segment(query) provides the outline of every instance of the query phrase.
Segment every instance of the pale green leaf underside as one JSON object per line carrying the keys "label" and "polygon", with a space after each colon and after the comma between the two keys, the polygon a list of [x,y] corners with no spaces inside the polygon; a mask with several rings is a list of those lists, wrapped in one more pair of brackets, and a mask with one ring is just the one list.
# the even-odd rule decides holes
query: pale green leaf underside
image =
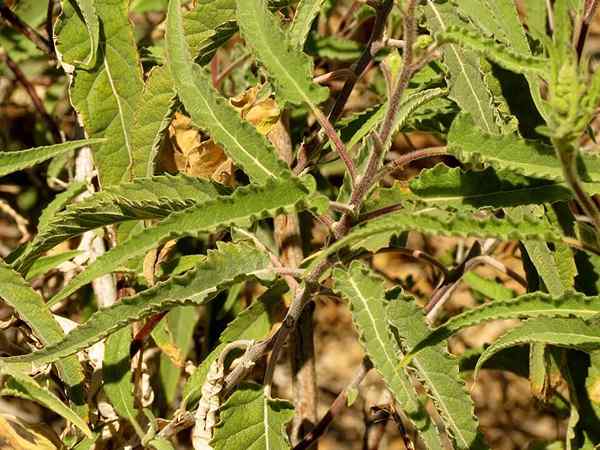
{"label": "pale green leaf underside", "polygon": [[[448,136],[448,150],[463,162],[480,163],[491,166],[498,170],[509,170],[522,175],[558,181],[564,180],[561,166],[552,148],[532,141],[527,141],[515,135],[492,135],[477,128],[468,114],[461,114],[454,120]],[[578,167],[583,182],[600,182],[600,158],[592,156],[583,156]]]}
{"label": "pale green leaf underside", "polygon": [[242,120],[237,111],[213,88],[209,77],[202,68],[194,63],[182,31],[182,21],[179,0],[170,0],[166,32],[166,47],[169,67],[179,97],[193,121],[197,126],[208,131],[212,138],[224,147],[225,152],[256,182],[264,182],[269,179],[278,178],[290,172],[278,158],[274,149],[263,136],[258,133],[250,124]]}
{"label": "pale green leaf underside", "polygon": [[294,414],[293,406],[288,401],[267,398],[262,387],[254,384],[245,384],[238,388],[220,409],[220,422],[215,429],[211,445],[216,450],[244,449],[249,450],[282,450],[290,448],[285,428],[286,424],[291,420]]}
{"label": "pale green leaf underside", "polygon": [[96,145],[104,143],[106,139],[87,139],[72,141],[54,145],[37,147],[19,151],[0,151],[0,177],[30,167],[64,153],[72,151],[82,147]]}
{"label": "pale green leaf underside", "polygon": [[[134,115],[143,87],[142,73],[132,25],[129,21],[128,12],[129,0],[95,0],[95,7],[98,17],[102,24],[102,40],[98,54],[98,63],[90,70],[76,70],[71,91],[71,100],[83,123],[88,137],[106,137],[107,141],[95,151],[95,162],[99,171],[99,178],[103,187],[130,179],[133,150],[131,139]],[[73,36],[69,36],[69,42],[62,42],[66,47],[78,45],[79,40]]]}
{"label": "pale green leaf underside", "polygon": [[[43,298],[17,273],[0,260],[0,299],[13,308],[20,319],[24,321],[32,330],[37,338],[45,345],[50,345],[62,340],[64,335],[63,331],[52,315]],[[63,360],[57,365],[62,378],[69,387],[71,394],[71,399],[77,406],[78,413],[86,418],[88,412],[82,387],[84,375],[77,357],[70,357]]]}
{"label": "pale green leaf underside", "polygon": [[538,318],[529,320],[503,335],[484,351],[478,361],[475,370],[475,377],[485,362],[498,352],[506,348],[518,345],[538,343],[589,351],[600,349],[600,328],[597,323],[591,324],[577,318]]}
{"label": "pale green leaf underside", "polygon": [[270,272],[270,258],[247,244],[222,244],[218,250],[210,251],[204,260],[193,269],[182,275],[173,277],[133,296],[125,298],[111,306],[96,312],[84,323],[66,335],[64,339],[57,343],[30,354],[2,359],[6,363],[17,364],[21,367],[29,363],[39,365],[54,361],[77,352],[88,347],[133,322],[179,305],[190,304],[203,304],[210,300],[216,293],[234,283],[251,277],[268,276]]}
{"label": "pale green leaf underside", "polygon": [[504,45],[497,43],[494,39],[488,38],[477,33],[457,26],[448,27],[445,31],[436,34],[436,38],[441,44],[446,43],[458,44],[488,58],[504,68],[516,73],[524,74],[529,73],[541,75],[547,72],[550,62],[546,59],[529,55],[525,53],[519,53]]}
{"label": "pale green leaf underside", "polygon": [[[441,49],[450,74],[449,86],[450,90],[450,97],[465,111],[472,114],[477,125],[489,133],[494,133],[498,131],[496,123],[496,114],[492,106],[493,100],[490,90],[483,80],[479,65],[479,58],[474,52],[461,49],[458,45],[450,44]],[[440,4],[432,0],[428,0],[426,9],[427,23],[433,33],[444,31],[450,26],[461,22],[455,12],[455,6],[449,3]]]}
{"label": "pale green leaf underside", "polygon": [[41,387],[34,379],[7,365],[0,363],[0,374],[7,375],[11,377],[0,392],[0,396],[8,395],[20,397],[34,401],[42,405],[51,411],[61,416],[79,428],[86,436],[91,437],[92,434],[86,422],[73,411],[64,404],[58,397],[48,390]]}
{"label": "pale green leaf underside", "polygon": [[356,227],[346,236],[310,259],[313,264],[342,249],[348,247],[355,250],[362,248],[370,248],[369,244],[373,237],[384,235],[397,235],[403,231],[413,230],[418,232],[450,236],[461,236],[494,237],[505,240],[542,239],[550,241],[556,241],[562,239],[559,231],[549,226],[546,222],[528,217],[518,221],[509,217],[500,219],[492,216],[482,219],[466,213],[449,214],[443,211],[432,208],[420,210],[400,210],[372,220]]}
{"label": "pale green leaf underside", "polygon": [[324,0],[300,0],[296,9],[296,11],[288,32],[288,38],[292,46],[302,49],[309,33],[313,22],[319,13],[324,2]]}
{"label": "pale green leaf underside", "polygon": [[220,196],[213,200],[198,203],[186,209],[172,213],[157,225],[143,230],[101,256],[84,271],[78,275],[61,291],[53,297],[52,302],[60,301],[96,278],[117,269],[131,258],[139,256],[171,239],[183,236],[196,236],[202,233],[214,232],[235,225],[247,226],[254,221],[288,211],[306,209],[310,207],[310,199],[308,198],[315,188],[313,179],[307,179],[307,184],[303,184],[299,179],[292,178],[274,182],[268,182],[263,186],[251,185],[239,188],[230,196]]}
{"label": "pale green leaf underside", "polygon": [[274,85],[277,96],[282,100],[294,104],[307,104],[314,110],[317,105],[328,98],[328,89],[317,85],[313,83],[312,64],[310,58],[290,42],[278,21],[268,10],[265,0],[237,0],[238,22],[242,35],[247,43],[255,52],[259,61],[265,66]]}
{"label": "pale green leaf underside", "polygon": [[[460,377],[457,360],[448,354],[443,345],[435,345],[426,348],[413,358],[411,362],[440,412],[442,419],[456,441],[458,448],[467,449],[485,448],[474,414],[473,402],[465,390],[465,386]],[[410,348],[429,334],[429,329],[426,324],[424,314],[414,303],[414,299],[401,297],[391,301],[386,310],[388,321],[395,327],[405,346]]]}
{"label": "pale green leaf underside", "polygon": [[453,317],[437,328],[410,352],[418,352],[429,344],[439,342],[465,328],[493,320],[520,319],[544,317],[548,318],[577,316],[583,319],[588,319],[600,313],[600,297],[587,297],[582,294],[574,292],[568,292],[558,298],[545,293],[536,292],[505,300],[496,300],[472,309]]}
{"label": "pale green leaf underside", "polygon": [[400,350],[392,338],[387,322],[385,311],[386,302],[383,280],[377,277],[362,263],[354,260],[349,269],[334,269],[333,278],[335,283],[333,289],[349,300],[354,324],[360,336],[363,347],[390,390],[419,430],[425,442],[433,448],[441,447],[438,434],[430,422],[424,416],[423,406],[419,401],[414,393],[411,380],[400,366]]}
{"label": "pale green leaf underside", "polygon": [[100,25],[93,0],[76,0],[78,6],[84,19],[88,34],[90,45],[89,53],[85,61],[81,61],[81,63],[84,67],[89,68],[93,67],[96,62],[96,56],[100,39]]}
{"label": "pale green leaf underside", "polygon": [[115,185],[93,195],[80,202],[71,204],[61,211],[55,210],[53,216],[40,224],[37,235],[24,252],[12,265],[20,272],[25,273],[33,262],[44,252],[66,240],[96,228],[125,221],[162,218],[173,212],[181,210],[217,197],[220,191],[211,182],[181,174],[175,176],[164,175],[147,178],[139,178],[133,181]]}

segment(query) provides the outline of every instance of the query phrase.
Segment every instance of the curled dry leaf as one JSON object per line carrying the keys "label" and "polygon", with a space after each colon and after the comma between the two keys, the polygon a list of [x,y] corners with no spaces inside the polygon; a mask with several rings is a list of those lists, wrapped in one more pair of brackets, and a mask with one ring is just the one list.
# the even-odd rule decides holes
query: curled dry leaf
{"label": "curled dry leaf", "polygon": [[190,118],[180,113],[176,113],[168,129],[168,135],[159,153],[159,168],[172,173],[181,172],[194,176],[212,179],[220,183],[230,186],[234,184],[234,166],[232,161],[227,157],[222,148],[210,139],[202,141],[202,136],[199,130],[194,127]]}

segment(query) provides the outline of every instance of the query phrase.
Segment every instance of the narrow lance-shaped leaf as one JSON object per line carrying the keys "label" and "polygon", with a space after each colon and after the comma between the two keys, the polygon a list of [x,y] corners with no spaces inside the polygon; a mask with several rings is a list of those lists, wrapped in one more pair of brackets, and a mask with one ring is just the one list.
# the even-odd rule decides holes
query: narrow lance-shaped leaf
{"label": "narrow lance-shaped leaf", "polygon": [[131,134],[132,146],[132,172],[134,177],[149,176],[154,175],[154,165],[156,156],[165,133],[171,119],[171,115],[175,102],[175,93],[170,73],[168,67],[162,66],[151,70],[146,81],[142,95],[134,113],[133,123],[134,127]]}
{"label": "narrow lance-shaped leaf", "polygon": [[[573,194],[565,182],[551,181],[522,176],[506,171],[497,171],[490,167],[483,170],[465,170],[459,167],[450,168],[440,163],[432,168],[423,170],[419,175],[411,180],[409,184],[410,191],[397,183],[388,188],[379,188],[378,195],[365,203],[363,213],[409,201],[419,202],[428,205],[440,207],[451,207],[460,209],[490,207],[498,208],[566,201],[573,198]],[[600,192],[600,183],[587,183],[590,192]]]}
{"label": "narrow lance-shaped leaf", "polygon": [[588,323],[578,318],[540,318],[529,320],[503,335],[484,351],[478,361],[475,370],[475,378],[483,364],[495,354],[503,349],[518,345],[536,343],[540,343],[587,351],[600,350],[600,328],[597,323]]}
{"label": "narrow lance-shaped leaf", "polygon": [[[28,324],[38,339],[45,345],[50,345],[62,340],[64,335],[63,331],[52,315],[43,298],[17,273],[0,260],[0,298],[14,309],[21,320]],[[71,400],[78,414],[87,419],[88,410],[83,390],[84,374],[76,356],[61,360],[57,365],[62,378],[69,387]]]}
{"label": "narrow lance-shaped leaf", "polygon": [[556,297],[540,292],[536,292],[505,300],[495,300],[464,312],[453,317],[437,328],[421,342],[413,347],[411,353],[415,353],[428,346],[438,343],[461,330],[465,328],[493,320],[520,319],[544,317],[548,318],[577,316],[583,319],[589,319],[600,313],[600,297],[587,297],[582,294],[574,292],[568,292],[561,296]]}
{"label": "narrow lance-shaped leaf", "polygon": [[[440,413],[445,425],[448,429],[456,442],[458,448],[472,450],[486,448],[482,436],[478,430],[478,425],[474,415],[474,406],[459,375],[458,364],[457,360],[448,354],[443,345],[428,346],[412,359],[412,364]],[[414,299],[401,297],[391,301],[386,310],[388,320],[396,330],[405,348],[410,348],[430,333],[426,324],[424,314],[414,303]]]}
{"label": "narrow lance-shaped leaf", "polygon": [[298,179],[293,178],[274,182],[268,182],[263,186],[250,186],[239,188],[229,197],[222,196],[190,207],[179,212],[174,212],[157,225],[132,236],[100,257],[83,272],[78,275],[61,291],[53,297],[52,302],[60,301],[94,279],[115,270],[133,257],[139,256],[173,238],[183,236],[196,236],[200,233],[214,232],[233,225],[247,225],[252,222],[267,217],[271,217],[283,212],[297,209],[302,210],[311,207],[309,197],[315,188],[312,178],[306,180],[308,184],[304,184]]}
{"label": "narrow lance-shaped leaf", "polygon": [[215,450],[248,449],[258,448],[268,450],[282,450],[291,448],[285,430],[285,426],[292,418],[294,414],[293,406],[287,401],[268,398],[264,392],[263,387],[255,384],[245,384],[236,390],[221,408],[220,413],[221,420],[215,429],[211,445]]}
{"label": "narrow lance-shaped leaf", "polygon": [[464,213],[450,214],[445,211],[428,208],[421,210],[402,210],[379,217],[354,228],[350,233],[324,250],[315,254],[310,260],[313,265],[327,257],[347,247],[354,250],[365,248],[374,251],[381,247],[381,243],[372,239],[377,236],[392,236],[397,235],[404,231],[413,230],[418,232],[452,236],[463,236],[494,237],[505,240],[516,239],[544,239],[550,241],[560,240],[561,236],[558,230],[552,227],[543,221],[527,217],[520,221],[515,220],[509,217],[501,219],[492,216],[485,218],[477,218],[472,215]]}
{"label": "narrow lance-shaped leaf", "polygon": [[26,249],[13,264],[14,268],[24,274],[41,254],[62,242],[90,230],[107,225],[133,220],[162,218],[174,211],[178,211],[218,196],[217,187],[208,181],[182,174],[176,176],[164,175],[148,178],[139,178],[133,181],[112,186],[94,194],[80,202],[70,204],[62,211],[55,211],[52,217],[42,215],[48,219],[39,225],[38,233]]}
{"label": "narrow lance-shaped leaf", "polygon": [[10,174],[10,173],[25,169],[64,153],[72,151],[82,147],[96,145],[104,143],[106,139],[97,138],[93,139],[89,139],[70,141],[64,143],[46,146],[37,147],[18,151],[0,151],[0,177]]}
{"label": "narrow lance-shaped leaf", "polygon": [[366,352],[369,356],[374,366],[382,376],[386,384],[406,413],[415,424],[426,444],[431,448],[442,448],[439,436],[428,417],[421,403],[413,390],[412,381],[406,372],[402,370],[399,363],[401,357],[400,350],[392,338],[386,319],[385,308],[386,304],[383,280],[377,277],[362,263],[358,261],[353,261],[348,270],[336,268],[333,273],[334,285],[334,290],[349,300],[354,324],[360,336],[361,342]]}
{"label": "narrow lance-shaped leaf", "polygon": [[[515,135],[496,136],[477,128],[471,117],[466,114],[461,114],[453,122],[448,137],[448,150],[464,163],[482,163],[493,167],[498,170],[509,170],[522,175],[547,179],[562,182],[564,180],[561,166],[552,148],[536,142],[524,140]],[[582,156],[579,161],[578,167],[581,178],[585,182],[600,182],[600,158],[592,156]]]}
{"label": "narrow lance-shaped leaf", "polygon": [[197,65],[193,63],[192,56],[183,36],[180,0],[170,0],[167,19],[166,38],[166,46],[169,67],[179,97],[193,121],[197,126],[208,131],[213,139],[224,147],[225,152],[255,181],[264,182],[269,179],[278,178],[289,171],[278,158],[275,151],[264,136],[260,135],[250,124],[242,120],[237,111],[213,88],[208,75]]}
{"label": "narrow lance-shaped leaf", "polygon": [[200,305],[205,303],[221,290],[236,282],[253,277],[266,277],[271,273],[269,257],[246,244],[222,244],[217,251],[210,251],[204,260],[193,269],[182,275],[170,279],[131,297],[123,298],[120,302],[96,312],[84,323],[70,332],[60,342],[30,354],[2,359],[6,363],[22,365],[29,363],[39,365],[54,361],[77,352],[90,346],[131,323],[161,311],[168,310],[175,306],[190,304]]}
{"label": "narrow lance-shaped leaf", "polygon": [[549,63],[547,59],[529,55],[524,53],[519,53],[504,45],[498,43],[493,39],[482,36],[476,32],[472,31],[456,26],[449,27],[444,31],[436,34],[436,39],[440,44],[449,43],[458,44],[479,54],[488,58],[506,69],[516,73],[527,74],[535,74],[540,75],[545,74],[548,69]]}
{"label": "narrow lance-shaped leaf", "polygon": [[314,111],[317,105],[328,98],[328,88],[317,86],[312,80],[312,63],[309,57],[296,47],[292,46],[277,20],[268,10],[265,0],[237,0],[238,21],[241,33],[247,43],[255,52],[259,61],[264,65],[274,85],[276,93],[282,103],[287,102],[294,104],[306,104]]}
{"label": "narrow lance-shaped leaf", "polygon": [[300,0],[296,9],[292,22],[288,31],[290,43],[295,47],[302,49],[309,33],[313,22],[319,13],[324,2],[324,0]]}
{"label": "narrow lance-shaped leaf", "polygon": [[[499,130],[496,121],[496,114],[492,106],[493,100],[489,88],[483,81],[479,67],[479,58],[472,52],[463,50],[454,43],[442,48],[444,61],[448,68],[450,75],[449,85],[450,89],[450,97],[457,102],[461,109],[472,114],[476,123],[484,130],[489,133],[495,133]],[[449,3],[438,3],[433,0],[428,0],[426,9],[427,25],[433,33],[441,32],[459,20],[455,10],[455,6]]]}
{"label": "narrow lance-shaped leaf", "polygon": [[0,374],[9,376],[10,378],[5,384],[4,388],[0,392],[0,396],[8,395],[23,398],[37,402],[55,413],[61,416],[79,428],[86,436],[91,437],[92,434],[86,422],[73,411],[66,406],[58,397],[48,390],[43,388],[32,378],[11,367],[0,362]]}
{"label": "narrow lance-shaped leaf", "polygon": [[136,414],[134,392],[134,386],[132,380],[131,362],[129,350],[132,337],[132,331],[131,326],[127,326],[110,335],[106,340],[105,345],[104,357],[102,367],[103,381],[103,389],[118,415],[130,421],[134,427],[138,428],[136,420]]}

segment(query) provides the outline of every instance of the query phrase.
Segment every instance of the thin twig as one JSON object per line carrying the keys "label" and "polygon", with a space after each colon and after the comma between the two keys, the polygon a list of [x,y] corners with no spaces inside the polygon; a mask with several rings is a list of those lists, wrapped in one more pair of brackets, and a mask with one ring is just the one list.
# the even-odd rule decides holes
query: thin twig
{"label": "thin twig", "polygon": [[365,359],[358,370],[353,377],[349,385],[340,392],[325,415],[321,419],[311,432],[306,435],[301,442],[296,445],[292,450],[305,450],[311,447],[316,441],[322,437],[326,430],[333,420],[343,409],[346,405],[349,393],[358,387],[373,366],[369,359]]}
{"label": "thin twig", "polygon": [[250,57],[250,53],[246,53],[240,57],[235,60],[223,69],[216,77],[214,83],[215,87],[218,88],[227,76],[229,76],[232,71],[236,68],[242,64]]}
{"label": "thin twig", "polygon": [[17,31],[23,35],[33,43],[41,51],[51,56],[53,55],[52,47],[48,40],[27,24],[19,17],[6,5],[0,5],[0,16],[7,22]]}
{"label": "thin twig", "polygon": [[55,5],[54,0],[48,0],[47,12],[46,17],[45,26],[51,55],[55,55],[55,49],[53,37],[53,19],[54,7]]}
{"label": "thin twig", "polygon": [[13,73],[18,82],[23,86],[33,103],[38,113],[42,118],[52,135],[56,143],[59,143],[63,141],[62,136],[58,127],[54,120],[47,111],[42,101],[38,95],[35,89],[15,62],[10,57],[6,52],[0,52],[0,58],[3,58],[7,65]]}

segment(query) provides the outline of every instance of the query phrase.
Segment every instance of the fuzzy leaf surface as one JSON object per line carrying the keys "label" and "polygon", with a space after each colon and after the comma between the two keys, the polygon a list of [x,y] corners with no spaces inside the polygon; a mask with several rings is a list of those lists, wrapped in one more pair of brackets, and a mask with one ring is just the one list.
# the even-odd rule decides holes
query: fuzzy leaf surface
{"label": "fuzzy leaf surface", "polygon": [[309,33],[313,22],[318,15],[325,0],[300,0],[297,7],[293,20],[288,31],[288,38],[292,46],[302,49]]}
{"label": "fuzzy leaf surface", "polygon": [[[557,181],[563,181],[562,168],[552,148],[536,142],[525,140],[514,135],[493,135],[478,129],[469,115],[462,114],[457,117],[453,123],[448,136],[448,150],[464,163],[480,163],[493,167],[498,170],[509,170],[522,175]],[[592,156],[583,156],[579,161],[578,166],[579,174],[584,182],[600,182],[600,158]]]}
{"label": "fuzzy leaf surface", "polygon": [[[132,26],[128,18],[129,0],[96,0],[94,3],[97,15],[102,24],[101,42],[97,57],[99,62],[90,70],[76,70],[71,91],[71,100],[83,122],[87,135],[91,137],[106,137],[107,141],[97,148],[94,156],[102,186],[109,186],[131,178],[131,163],[133,152],[131,137],[134,113],[143,88],[141,65],[138,54]],[[62,42],[66,46],[77,46],[78,39]]]}
{"label": "fuzzy leaf surface", "polygon": [[591,351],[600,349],[600,329],[597,323],[588,323],[578,318],[549,318],[532,319],[525,322],[520,326],[505,333],[483,352],[477,363],[475,370],[475,378],[483,364],[495,354],[503,349],[519,345],[537,343],[546,344],[585,351]]}
{"label": "fuzzy leaf surface", "polygon": [[588,297],[580,293],[570,291],[559,297],[554,297],[550,294],[539,292],[521,295],[512,299],[498,300],[484,304],[453,317],[437,328],[420,343],[413,348],[412,353],[416,352],[430,344],[439,342],[465,328],[493,320],[568,317],[574,316],[583,319],[589,319],[600,313],[600,297]]}
{"label": "fuzzy leaf surface", "polygon": [[175,176],[164,175],[147,178],[139,178],[131,182],[121,183],[98,192],[80,202],[70,204],[62,211],[57,211],[39,227],[39,232],[25,251],[12,265],[23,274],[39,256],[59,243],[93,229],[112,224],[133,220],[162,218],[172,213],[217,197],[219,193],[214,184],[204,180],[179,174]]}
{"label": "fuzzy leaf surface", "polygon": [[133,322],[176,306],[188,304],[200,305],[209,301],[216,293],[234,283],[248,278],[269,276],[270,270],[270,258],[247,244],[223,244],[218,250],[212,251],[193,269],[182,275],[173,277],[131,297],[123,298],[120,302],[96,312],[84,323],[70,332],[61,341],[30,354],[2,359],[8,363],[20,364],[27,363],[42,364],[54,361],[77,352],[88,347]]}
{"label": "fuzzy leaf surface", "polygon": [[[465,111],[472,114],[476,124],[489,133],[494,133],[498,131],[498,127],[496,123],[496,114],[492,108],[493,100],[490,90],[483,80],[479,66],[479,58],[474,52],[461,49],[458,45],[451,44],[442,48],[444,61],[448,68],[450,75],[449,85],[451,98]],[[460,20],[456,14],[455,6],[449,3],[439,3],[434,0],[427,0],[426,12],[427,20],[427,25],[434,34],[445,30],[450,26],[460,24]]]}
{"label": "fuzzy leaf surface", "polygon": [[[21,276],[2,261],[0,261],[0,298],[14,309],[18,315],[32,330],[37,338],[45,345],[50,345],[62,340],[64,336],[63,330],[54,318],[50,310],[43,299]],[[77,356],[73,356],[62,360],[57,364],[61,377],[69,387],[72,402],[80,416],[87,418],[88,411],[82,386],[84,375]]]}
{"label": "fuzzy leaf surface", "polygon": [[236,390],[221,408],[220,413],[221,420],[215,429],[214,436],[210,445],[216,450],[244,449],[253,450],[282,450],[291,448],[285,430],[285,426],[292,418],[294,414],[293,406],[287,401],[267,398],[262,387],[255,384],[246,384]]}
{"label": "fuzzy leaf surface", "polygon": [[374,366],[381,375],[398,402],[403,405],[404,410],[415,424],[425,442],[432,448],[441,447],[435,427],[421,416],[423,406],[416,397],[410,377],[402,369],[399,363],[401,354],[399,349],[392,337],[387,322],[385,310],[386,305],[385,292],[383,280],[377,277],[362,263],[354,260],[348,269],[334,269],[333,276],[335,283],[333,289],[349,300],[354,324],[360,336],[361,342],[365,351],[369,356]]}
{"label": "fuzzy leaf surface", "polygon": [[[482,436],[478,430],[477,420],[475,419],[473,402],[465,390],[465,386],[460,377],[457,360],[447,353],[443,345],[429,346],[413,358],[411,362],[439,411],[445,425],[450,431],[458,447],[462,449],[469,449],[486,448]],[[387,319],[396,330],[402,341],[403,347],[410,348],[429,334],[423,313],[414,303],[414,299],[401,297],[391,301],[386,309]]]}
{"label": "fuzzy leaf surface", "polygon": [[256,182],[264,182],[269,179],[278,178],[289,171],[278,158],[274,149],[263,136],[258,133],[254,127],[240,117],[238,112],[212,86],[209,76],[201,67],[193,63],[192,55],[183,35],[183,26],[179,0],[170,0],[167,19],[166,42],[169,68],[179,97],[193,121],[199,127],[208,131],[214,141],[222,145],[226,153]]}
{"label": "fuzzy leaf surface", "polygon": [[238,21],[242,35],[249,46],[253,48],[259,61],[265,66],[274,85],[277,95],[282,101],[297,105],[302,104],[309,105],[310,109],[315,109],[317,105],[327,99],[329,95],[327,88],[318,86],[313,82],[312,63],[308,56],[290,43],[280,24],[267,8],[266,0],[237,0]]}
{"label": "fuzzy leaf surface", "polygon": [[86,422],[67,406],[55,395],[51,392],[43,388],[31,377],[7,365],[0,363],[0,373],[3,375],[8,375],[10,378],[0,392],[0,396],[8,395],[23,398],[37,402],[57,414],[58,414],[79,428],[86,436],[91,437],[92,434]]}
{"label": "fuzzy leaf surface", "polygon": [[17,171],[22,170],[57,156],[85,146],[99,145],[105,142],[105,139],[94,138],[96,139],[89,139],[70,141],[64,143],[46,146],[37,147],[18,151],[0,151],[0,177],[4,176]]}
{"label": "fuzzy leaf surface", "polygon": [[239,188],[230,196],[220,196],[213,200],[198,203],[186,209],[172,213],[157,225],[139,232],[101,256],[84,271],[78,275],[60,292],[53,298],[52,302],[60,301],[96,278],[115,270],[133,257],[139,256],[173,238],[184,236],[196,236],[200,233],[211,233],[235,225],[247,226],[254,221],[273,216],[286,211],[307,209],[311,207],[309,196],[314,190],[314,183],[309,187],[298,179],[292,178],[275,182],[268,182],[263,186],[251,185]]}

